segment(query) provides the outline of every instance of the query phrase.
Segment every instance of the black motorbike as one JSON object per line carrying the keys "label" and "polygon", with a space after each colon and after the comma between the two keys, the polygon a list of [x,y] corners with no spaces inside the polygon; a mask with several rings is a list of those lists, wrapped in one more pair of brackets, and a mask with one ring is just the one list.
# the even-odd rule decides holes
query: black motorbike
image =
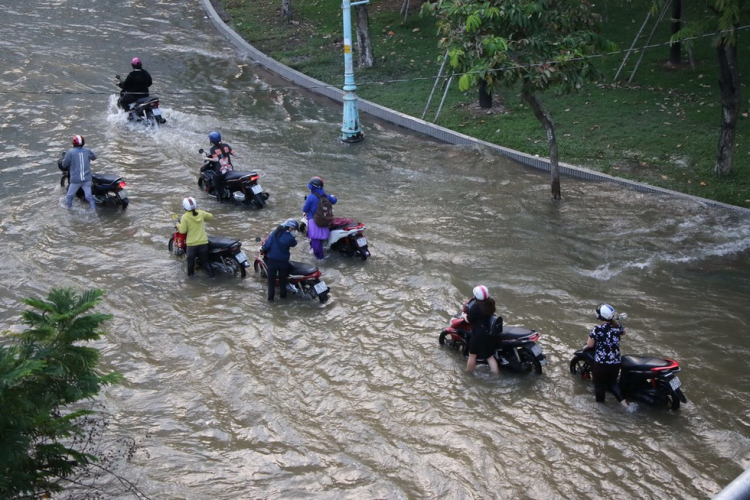
{"label": "black motorbike", "polygon": [[[254,206],[260,209],[264,208],[269,197],[269,193],[263,191],[262,187],[259,183],[259,174],[254,171],[248,171],[228,170],[224,175],[224,185],[221,199],[228,199],[239,205],[248,206]],[[198,181],[198,187],[208,194],[219,197],[216,192],[214,179],[218,163],[207,156],[200,170],[200,175]],[[198,153],[203,154],[205,151],[201,148]]]}
{"label": "black motorbike", "polygon": [[[621,371],[619,384],[623,395],[628,401],[638,401],[654,406],[666,406],[674,410],[679,409],[681,402],[686,404],[687,400],[681,389],[681,382],[676,374],[681,371],[679,363],[673,359],[640,355],[621,355]],[[571,374],[578,375],[585,379],[591,379],[594,360],[594,348],[585,348],[575,352],[570,364]]]}
{"label": "black motorbike", "polygon": [[[128,192],[126,188],[126,184],[121,176],[112,174],[100,174],[92,172],[92,192],[97,204],[116,206],[121,206],[123,211],[127,208],[129,204]],[[58,167],[62,173],[60,183],[61,186],[67,189],[70,183],[70,173],[69,168],[62,167],[62,157],[57,161]],[[85,199],[83,188],[79,188],[76,195],[79,199]],[[66,155],[63,151],[62,156]]]}
{"label": "black motorbike", "polygon": [[[124,110],[128,113],[127,120],[131,121],[143,123],[150,126],[157,127],[166,123],[166,119],[163,118],[160,107],[160,101],[158,97],[152,96],[145,96],[132,103],[129,104],[129,109]],[[116,83],[121,81],[120,75],[115,75]],[[120,97],[122,98],[124,91],[121,90]]]}
{"label": "black motorbike", "polygon": [[[542,367],[548,363],[541,347],[537,342],[541,336],[539,332],[522,327],[513,327],[503,326],[501,317],[493,316],[491,323],[491,330],[495,348],[494,356],[498,363],[499,368],[517,372],[529,372],[533,370],[536,374],[542,374]],[[447,328],[440,333],[438,340],[440,345],[460,351],[464,357],[468,357],[471,327],[462,313],[457,313],[451,320]],[[477,358],[477,364],[487,364],[486,359]]]}
{"label": "black motorbike", "polygon": [[[246,277],[246,269],[251,265],[246,254],[241,249],[241,242],[234,238],[210,236],[208,238],[210,266],[214,272],[228,274],[233,276],[239,273],[242,279]],[[187,247],[186,244],[186,235],[180,233],[175,229],[174,234],[170,238],[168,244],[168,250],[178,256],[185,256]],[[196,260],[196,268],[202,268],[203,266],[198,257]]]}

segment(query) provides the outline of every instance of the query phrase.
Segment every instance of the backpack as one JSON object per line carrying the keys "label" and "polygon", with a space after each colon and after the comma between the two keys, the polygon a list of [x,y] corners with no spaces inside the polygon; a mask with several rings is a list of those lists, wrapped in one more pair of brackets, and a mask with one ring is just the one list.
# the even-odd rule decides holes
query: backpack
{"label": "backpack", "polygon": [[333,219],[333,206],[327,196],[321,196],[316,193],[314,193],[317,198],[318,196],[318,202],[316,211],[313,217],[313,220],[318,227],[329,228]]}

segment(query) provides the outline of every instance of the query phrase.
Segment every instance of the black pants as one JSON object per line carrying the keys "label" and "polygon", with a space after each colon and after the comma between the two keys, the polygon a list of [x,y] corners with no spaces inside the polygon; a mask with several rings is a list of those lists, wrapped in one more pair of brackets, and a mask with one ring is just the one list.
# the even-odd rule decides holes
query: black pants
{"label": "black pants", "polygon": [[266,263],[268,271],[268,299],[273,300],[275,293],[275,286],[277,275],[279,282],[279,292],[281,298],[285,298],[287,294],[287,277],[289,273],[289,261],[266,259]]}
{"label": "black pants", "polygon": [[594,386],[595,397],[597,402],[603,402],[605,399],[605,394],[607,390],[611,391],[619,402],[624,400],[619,386],[618,379],[621,365],[619,363],[615,364],[606,364],[594,363],[592,370],[592,375]]}
{"label": "black pants", "polygon": [[140,98],[148,96],[148,94],[136,94],[124,93],[120,98],[118,103],[121,108],[127,111],[130,109],[130,103],[134,103],[140,99]]}
{"label": "black pants", "polygon": [[215,192],[218,200],[221,201],[225,196],[224,190],[225,184],[225,175],[219,169],[215,170],[215,174],[213,179]]}
{"label": "black pants", "polygon": [[214,276],[209,261],[209,251],[208,244],[201,244],[203,245],[187,246],[187,266],[188,276],[194,276],[196,256],[199,258],[201,263],[209,276]]}

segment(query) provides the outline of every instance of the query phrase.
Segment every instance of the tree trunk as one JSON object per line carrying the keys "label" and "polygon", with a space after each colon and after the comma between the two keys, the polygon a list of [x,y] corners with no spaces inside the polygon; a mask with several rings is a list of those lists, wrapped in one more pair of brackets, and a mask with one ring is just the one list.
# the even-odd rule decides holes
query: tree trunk
{"label": "tree trunk", "polygon": [[559,167],[558,146],[556,140],[555,127],[549,115],[543,106],[537,94],[532,92],[522,91],[522,97],[531,107],[537,120],[542,124],[546,131],[548,141],[551,179],[551,190],[554,200],[561,200],[561,191]]}
{"label": "tree trunk", "polygon": [[736,44],[732,43],[727,37],[722,37],[717,49],[720,72],[719,86],[720,88],[722,109],[720,134],[715,169],[715,174],[724,175],[731,173],[733,149],[738,115],[741,101],[740,94],[740,83]]}
{"label": "tree trunk", "polygon": [[292,20],[293,13],[292,4],[292,0],[282,0],[282,16],[284,21],[288,22]]}
{"label": "tree trunk", "polygon": [[[672,8],[671,31],[673,35],[679,31],[682,27],[681,13],[682,9],[682,0],[672,0]],[[679,65],[681,62],[681,42],[677,42],[670,45],[670,63],[674,65]]]}
{"label": "tree trunk", "polygon": [[363,68],[373,67],[375,62],[372,46],[370,30],[369,16],[366,4],[354,6],[356,21],[357,42],[358,52],[358,67]]}
{"label": "tree trunk", "polygon": [[492,96],[487,90],[487,82],[483,79],[479,79],[479,104],[480,108],[485,109],[491,109],[493,104]]}

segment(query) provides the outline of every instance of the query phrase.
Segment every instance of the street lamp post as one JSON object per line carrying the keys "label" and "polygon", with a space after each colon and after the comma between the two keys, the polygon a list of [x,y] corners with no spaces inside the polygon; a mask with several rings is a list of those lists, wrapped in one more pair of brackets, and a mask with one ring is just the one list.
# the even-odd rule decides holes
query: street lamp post
{"label": "street lamp post", "polygon": [[344,142],[353,143],[364,140],[364,136],[360,126],[358,110],[358,103],[357,99],[353,68],[351,31],[351,6],[366,4],[370,0],[364,0],[351,3],[351,0],[343,0],[342,6],[343,14],[345,78],[343,89],[345,93],[343,99],[343,121],[341,131],[341,138]]}

